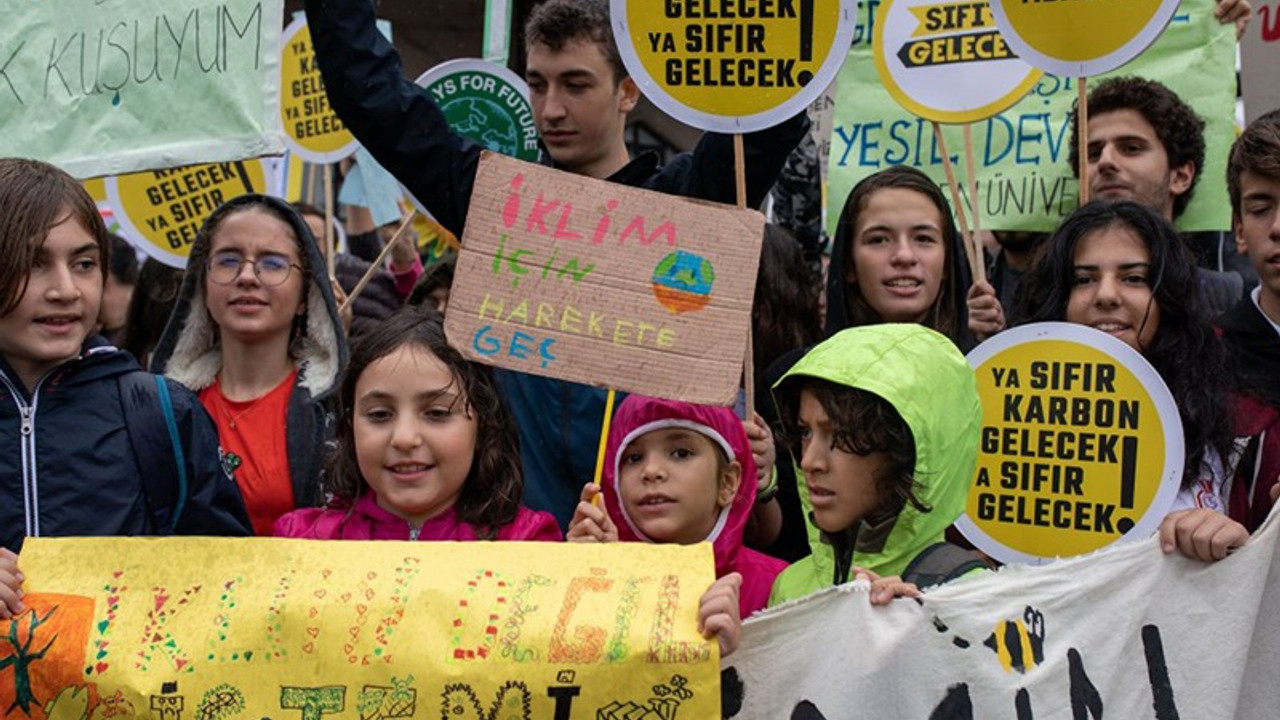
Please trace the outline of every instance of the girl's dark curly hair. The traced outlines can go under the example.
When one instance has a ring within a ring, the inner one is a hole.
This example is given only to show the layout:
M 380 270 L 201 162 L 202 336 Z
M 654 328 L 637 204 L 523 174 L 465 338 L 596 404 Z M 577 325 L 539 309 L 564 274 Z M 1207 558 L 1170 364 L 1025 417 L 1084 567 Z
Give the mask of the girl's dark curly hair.
M 842 245 L 837 239 L 836 248 L 842 247 L 850 256 L 845 260 L 850 270 L 854 268 L 853 254 L 856 240 L 856 227 L 858 218 L 875 192 L 886 189 L 902 189 L 911 190 L 925 196 L 938 210 L 941 219 L 944 253 L 944 273 L 937 297 L 927 318 L 921 324 L 954 339 L 959 331 L 959 313 L 956 300 L 956 289 L 959 284 L 955 252 L 961 246 L 951 209 L 940 187 L 921 171 L 909 166 L 896 166 L 887 168 L 868 176 L 855 185 L 847 198 L 838 222 L 837 233 L 848 239 Z M 857 285 L 850 282 L 847 286 L 850 326 L 859 326 L 883 323 L 883 319 L 865 300 Z
M 1206 450 L 1213 447 L 1224 462 L 1231 450 L 1231 430 L 1225 404 L 1228 375 L 1225 354 L 1200 303 L 1197 265 L 1171 224 L 1149 208 L 1132 202 L 1093 202 L 1085 205 L 1067 217 L 1049 239 L 1038 262 L 1022 280 L 1011 317 L 1013 325 L 1046 321 L 1064 321 L 1073 284 L 1076 249 L 1082 237 L 1115 226 L 1129 228 L 1145 243 L 1150 255 L 1150 280 L 1154 304 L 1160 310 L 1159 325 L 1150 345 L 1141 352 L 1162 377 L 1177 404 L 1182 421 L 1186 455 L 1182 485 L 1187 488 L 1199 477 Z
M 447 367 L 461 392 L 465 413 L 477 422 L 476 445 L 471 468 L 454 507 L 459 519 L 475 527 L 480 536 L 487 539 L 495 538 L 499 529 L 515 520 L 520 505 L 523 487 L 518 434 L 511 415 L 500 397 L 490 368 L 466 360 L 447 343 L 443 328 L 443 317 L 431 307 L 410 306 L 394 314 L 357 339 L 352 347 L 350 362 L 339 388 L 337 446 L 329 455 L 326 470 L 326 491 L 332 496 L 331 504 L 340 507 L 351 507 L 359 495 L 372 491 L 360 472 L 355 448 L 353 414 L 357 381 L 369 365 L 407 345 L 416 346 L 429 352 Z
M 885 452 L 888 461 L 876 471 L 873 478 L 879 503 L 868 519 L 876 521 L 896 516 L 908 503 L 921 513 L 931 512 L 931 508 L 916 496 L 921 484 L 915 477 L 916 455 L 913 434 L 904 419 L 890 403 L 874 393 L 826 380 L 805 376 L 787 379 L 778 390 L 785 442 L 793 457 L 798 460 L 803 457 L 797 430 L 800 394 L 805 391 L 812 393 L 827 415 L 832 425 L 834 449 L 862 456 Z
M 752 308 L 754 362 L 758 378 L 779 357 L 790 351 L 816 343 L 822 336 L 819 308 L 821 280 L 805 261 L 800 245 L 792 233 L 781 226 L 771 223 L 766 225 Z

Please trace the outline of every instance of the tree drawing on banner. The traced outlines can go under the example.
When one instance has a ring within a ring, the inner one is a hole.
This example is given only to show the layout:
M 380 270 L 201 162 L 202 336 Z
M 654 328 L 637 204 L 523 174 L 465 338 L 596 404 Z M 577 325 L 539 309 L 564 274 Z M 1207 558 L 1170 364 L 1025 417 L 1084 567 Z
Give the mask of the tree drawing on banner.
M 91 598 L 75 595 L 31 593 L 24 597 L 25 611 L 6 622 L 0 622 L 0 716 L 6 718 L 28 718 L 32 720 L 46 720 L 48 713 L 47 707 L 63 688 L 83 685 L 84 654 L 93 617 L 94 602 Z
M 47 622 L 59 611 L 56 605 L 48 609 L 42 617 L 33 609 L 21 614 L 10 621 L 8 632 L 4 639 L 7 655 L 0 659 L 0 671 L 12 669 L 15 698 L 13 702 L 6 710 L 6 716 L 19 707 L 30 717 L 32 703 L 36 701 L 32 686 L 30 670 L 31 664 L 43 659 L 57 638 L 56 634 L 49 636 L 47 641 L 38 650 L 37 635 L 43 643 L 46 634 L 38 632 L 38 628 Z

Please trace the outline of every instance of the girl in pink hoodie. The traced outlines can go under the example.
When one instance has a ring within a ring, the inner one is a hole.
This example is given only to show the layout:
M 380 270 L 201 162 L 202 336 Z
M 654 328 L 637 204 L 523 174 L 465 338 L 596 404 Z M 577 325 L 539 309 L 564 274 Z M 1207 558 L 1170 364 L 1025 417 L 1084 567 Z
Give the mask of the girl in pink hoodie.
M 356 341 L 340 390 L 337 444 L 326 471 L 326 490 L 331 497 L 328 507 L 296 510 L 281 517 L 274 526 L 275 536 L 316 539 L 391 540 L 561 540 L 561 533 L 551 514 L 532 511 L 520 505 L 523 485 L 516 428 L 487 367 L 469 362 L 447 344 L 438 312 L 424 308 L 409 308 L 394 315 Z
M 613 419 L 608 438 L 602 488 L 588 484 L 571 522 L 567 538 L 571 541 L 638 541 L 688 544 L 712 542 L 718 579 L 735 572 L 742 576 L 738 607 L 743 618 L 766 606 L 773 581 L 787 563 L 743 546 L 743 532 L 756 498 L 756 466 L 743 424 L 730 409 L 631 395 L 621 403 Z M 595 494 L 602 493 L 605 510 L 591 504 Z

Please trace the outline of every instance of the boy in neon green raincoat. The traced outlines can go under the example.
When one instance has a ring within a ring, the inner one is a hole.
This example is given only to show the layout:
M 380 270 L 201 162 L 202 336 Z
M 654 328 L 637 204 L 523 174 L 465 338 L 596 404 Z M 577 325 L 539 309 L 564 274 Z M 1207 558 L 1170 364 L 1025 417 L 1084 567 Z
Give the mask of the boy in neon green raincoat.
M 896 582 L 895 576 L 926 587 L 983 567 L 977 556 L 944 543 L 943 532 L 961 515 L 976 466 L 981 412 L 973 370 L 949 339 L 936 332 L 915 324 L 881 324 L 846 329 L 812 349 L 775 385 L 774 392 L 799 466 L 800 494 L 809 513 L 812 554 L 787 568 L 775 581 L 770 606 L 854 579 L 849 574 L 855 567 Z

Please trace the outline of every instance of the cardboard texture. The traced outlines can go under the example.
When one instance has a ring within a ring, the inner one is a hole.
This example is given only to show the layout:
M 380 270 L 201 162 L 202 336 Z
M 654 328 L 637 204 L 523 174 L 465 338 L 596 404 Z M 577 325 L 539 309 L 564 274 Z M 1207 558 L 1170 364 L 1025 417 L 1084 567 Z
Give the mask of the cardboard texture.
M 0 623 L 0 706 L 8 720 L 129 717 L 212 720 L 244 718 L 376 720 L 413 717 L 458 720 L 529 720 L 533 718 L 718 718 L 718 647 L 695 629 L 699 598 L 713 580 L 711 547 L 617 543 L 605 546 L 558 543 L 329 542 L 262 538 L 30 538 L 23 549 L 27 611 Z
M 624 391 L 705 404 L 728 405 L 737 397 L 765 218 L 759 212 L 631 188 L 486 153 L 479 165 L 446 319 L 447 337 L 466 357 L 504 368 Z

